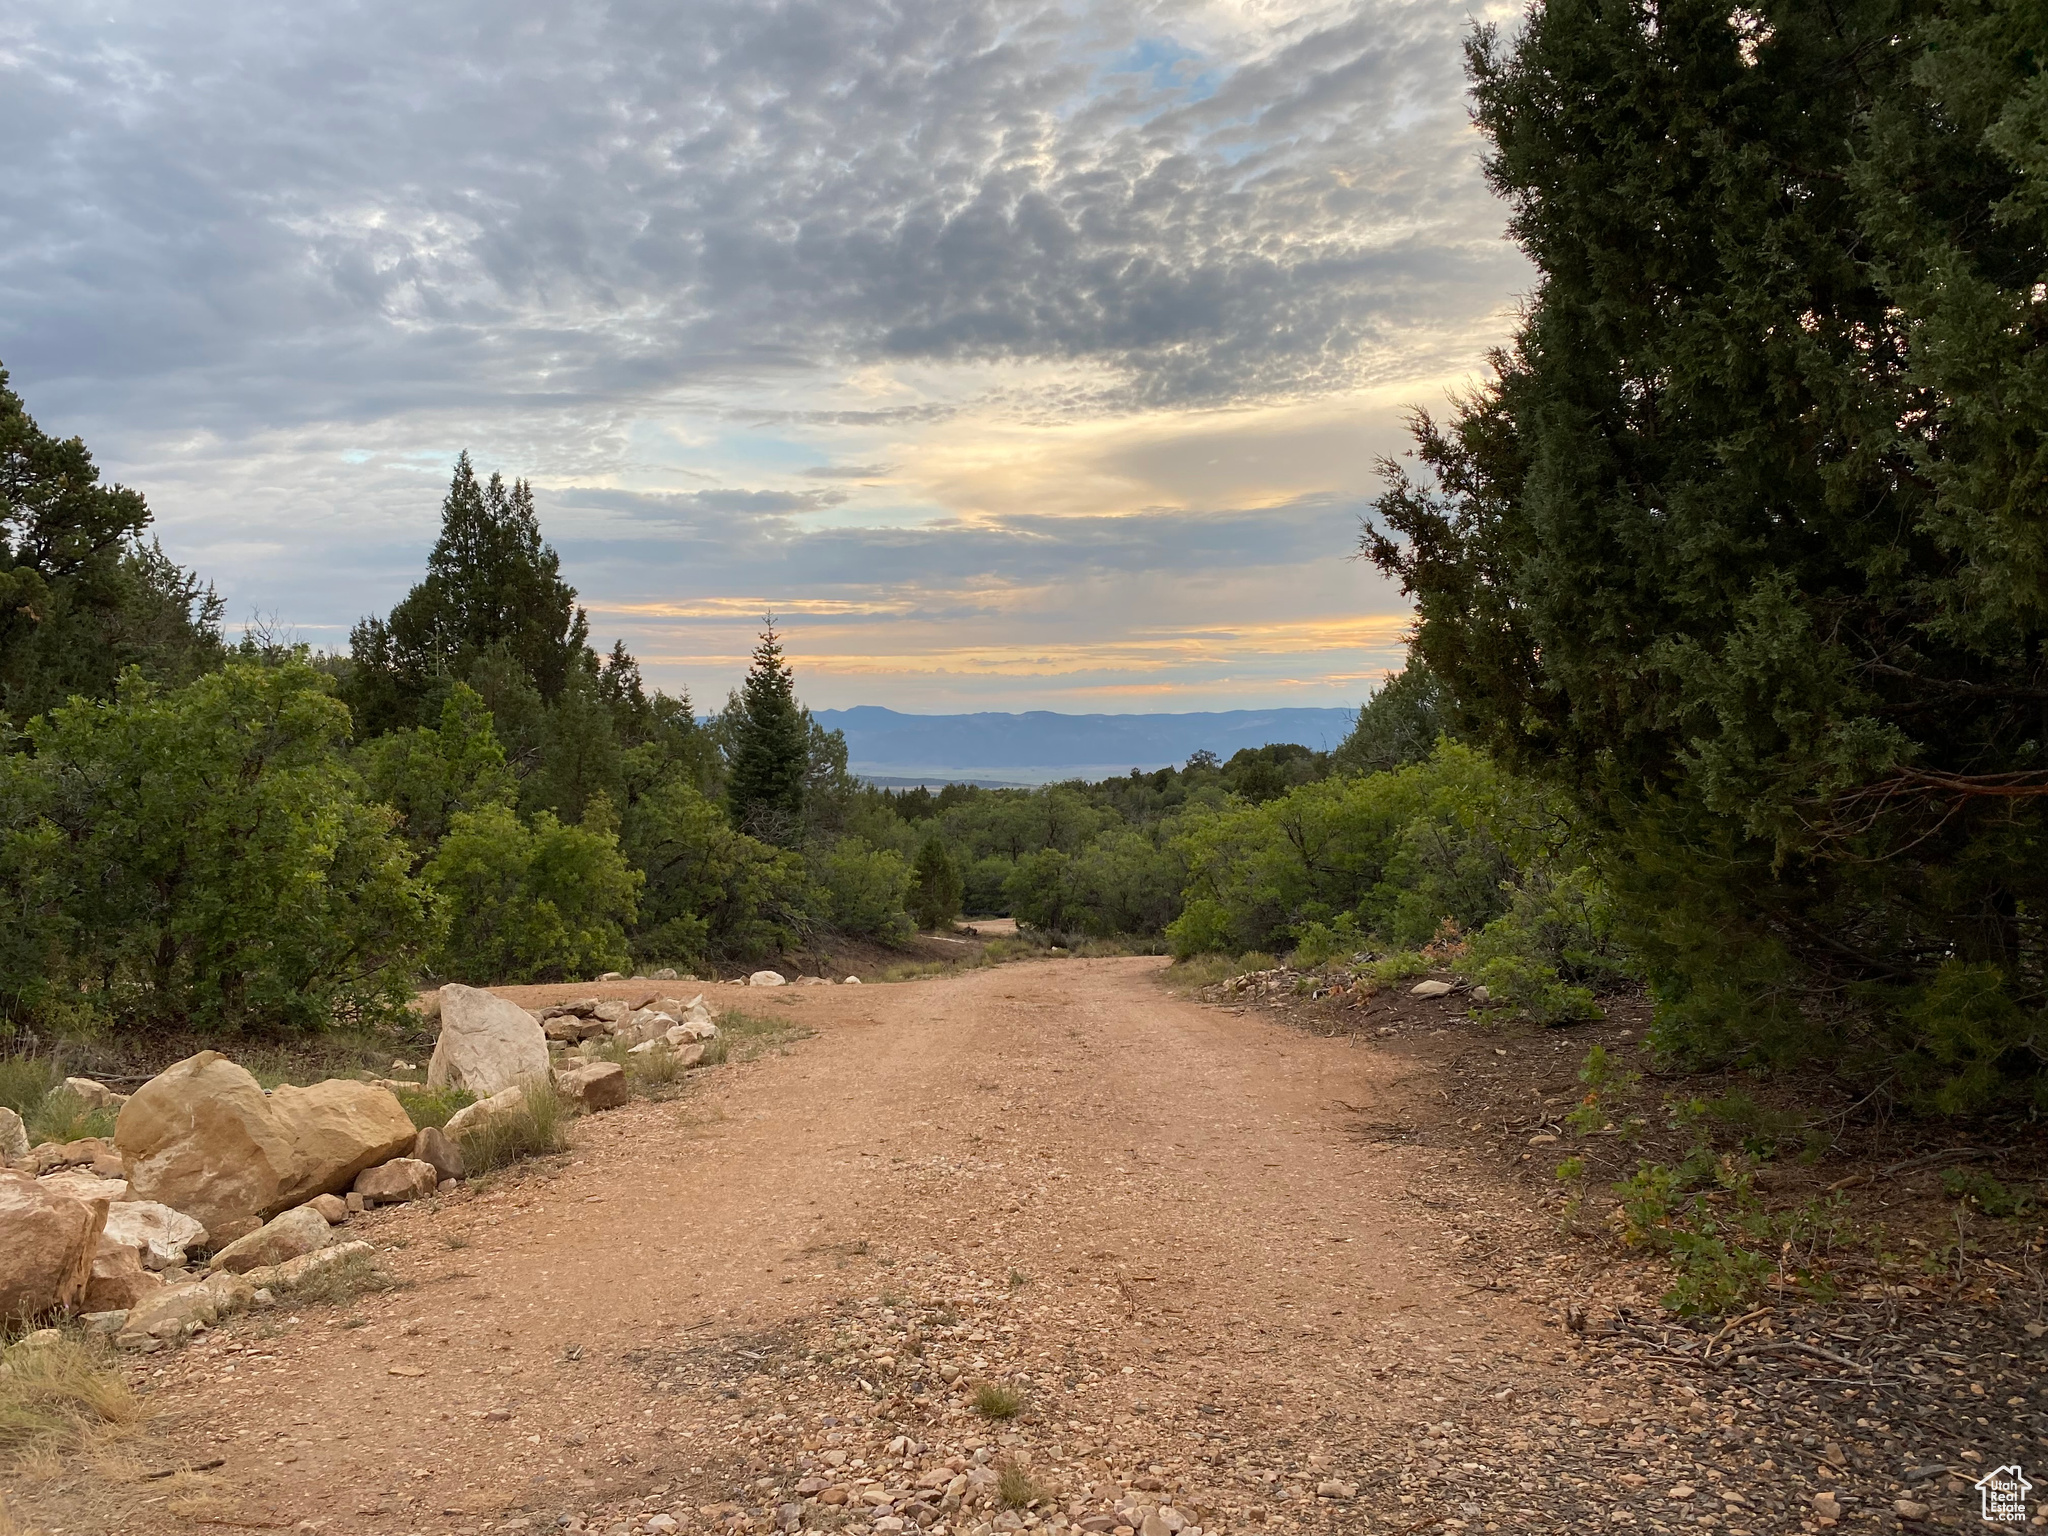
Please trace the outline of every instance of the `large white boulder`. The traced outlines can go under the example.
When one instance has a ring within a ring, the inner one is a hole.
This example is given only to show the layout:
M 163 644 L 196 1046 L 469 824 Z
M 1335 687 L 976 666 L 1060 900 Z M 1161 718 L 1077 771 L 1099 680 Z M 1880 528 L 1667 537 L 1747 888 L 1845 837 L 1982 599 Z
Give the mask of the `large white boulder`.
M 433 1087 L 461 1087 L 486 1098 L 526 1082 L 545 1079 L 551 1071 L 546 1039 L 541 1026 L 527 1010 L 482 990 L 450 983 L 441 990 L 441 1032 L 428 1070 L 428 1084 Z
M 780 973 L 770 970 L 762 970 L 751 974 L 748 979 L 748 985 L 758 987 L 770 987 L 787 985 L 786 979 Z
M 136 1250 L 143 1268 L 161 1270 L 184 1264 L 188 1249 L 204 1248 L 209 1241 L 207 1229 L 199 1222 L 161 1203 L 146 1201 L 128 1201 L 111 1206 L 102 1238 Z
M 75 1308 L 84 1298 L 109 1208 L 104 1200 L 83 1200 L 43 1188 L 37 1179 L 16 1170 L 0 1170 L 0 1323 L 29 1319 L 46 1312 Z

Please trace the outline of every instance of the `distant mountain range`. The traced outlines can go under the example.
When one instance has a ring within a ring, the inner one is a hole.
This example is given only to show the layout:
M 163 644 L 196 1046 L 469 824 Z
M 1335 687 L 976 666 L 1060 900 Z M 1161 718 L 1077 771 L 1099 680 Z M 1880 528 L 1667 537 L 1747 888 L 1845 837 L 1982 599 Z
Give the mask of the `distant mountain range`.
M 1172 714 L 1073 715 L 1044 711 L 1017 714 L 913 715 L 873 706 L 813 712 L 819 725 L 845 733 L 852 772 L 872 782 L 893 785 L 958 783 L 1035 784 L 1074 778 L 1096 779 L 1184 763 L 1195 751 L 1208 750 L 1225 759 L 1241 748 L 1294 742 L 1320 750 L 1336 747 L 1351 729 L 1354 711 L 1338 708 L 1292 708 Z

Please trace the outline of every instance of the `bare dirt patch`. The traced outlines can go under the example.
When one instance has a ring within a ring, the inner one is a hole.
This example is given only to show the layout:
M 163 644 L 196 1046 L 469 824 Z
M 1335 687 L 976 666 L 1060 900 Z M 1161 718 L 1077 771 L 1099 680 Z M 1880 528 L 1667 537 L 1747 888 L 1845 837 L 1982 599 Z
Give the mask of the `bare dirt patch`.
M 164 1448 L 182 1486 L 104 1476 L 18 1478 L 13 1515 L 28 1531 L 194 1532 L 238 1528 L 377 1533 L 578 1530 L 855 1530 L 1172 1527 L 1218 1531 L 1586 1530 L 1590 1525 L 1774 1533 L 1813 1525 L 1815 1492 L 1839 1490 L 1845 1524 L 1896 1527 L 1894 1483 L 1957 1518 L 1963 1451 L 2040 1461 L 2036 1384 L 2005 1390 L 2010 1371 L 2038 1371 L 2039 1354 L 1974 1321 L 1940 1380 L 1946 1427 L 1968 1425 L 1973 1445 L 1936 1437 L 1865 1379 L 1836 1387 L 1835 1445 L 1781 1393 L 1778 1356 L 1719 1366 L 1664 1358 L 1622 1325 L 1628 1287 L 1558 1234 L 1542 1171 L 1490 1119 L 1466 1036 L 1438 1010 L 1334 1031 L 1170 996 L 1153 958 L 1000 966 L 902 986 L 704 990 L 788 1029 L 753 1059 L 690 1078 L 679 1100 L 637 1103 L 575 1124 L 571 1150 L 433 1201 L 359 1218 L 400 1288 L 335 1305 L 250 1315 L 182 1350 L 132 1364 Z M 506 991 L 523 1002 L 647 989 L 631 984 Z M 1568 1331 L 1596 1273 L 1604 1290 L 1599 1334 Z M 1942 1470 L 1907 1486 L 1899 1462 L 1925 1454 Z M 1009 1419 L 976 1411 L 992 1386 L 1016 1401 Z M 1037 1493 L 1037 1507 L 1002 1509 L 1003 1488 Z

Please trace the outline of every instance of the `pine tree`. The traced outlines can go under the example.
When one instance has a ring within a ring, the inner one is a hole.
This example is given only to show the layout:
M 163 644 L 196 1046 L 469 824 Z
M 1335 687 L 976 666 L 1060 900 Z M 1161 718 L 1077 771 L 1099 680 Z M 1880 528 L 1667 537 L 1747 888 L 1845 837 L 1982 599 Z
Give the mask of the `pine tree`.
M 754 650 L 752 665 L 739 694 L 726 791 L 728 814 L 736 827 L 771 844 L 790 848 L 801 840 L 809 759 L 809 723 L 795 699 L 792 669 L 786 664 L 771 614 Z
M 933 833 L 921 846 L 913 866 L 908 908 L 921 929 L 947 928 L 959 914 L 963 887 L 961 874 L 942 837 Z

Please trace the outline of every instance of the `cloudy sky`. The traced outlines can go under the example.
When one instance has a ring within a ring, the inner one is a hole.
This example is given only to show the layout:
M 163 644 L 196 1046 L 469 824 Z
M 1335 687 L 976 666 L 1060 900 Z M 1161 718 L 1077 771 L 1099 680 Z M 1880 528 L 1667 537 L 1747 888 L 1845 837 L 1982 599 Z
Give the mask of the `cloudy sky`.
M 19 0 L 0 14 L 0 361 L 47 430 L 83 434 L 111 474 L 148 494 L 168 550 L 216 581 L 237 621 L 261 613 L 326 646 L 417 579 L 455 453 L 533 480 L 544 523 L 603 640 L 623 634 L 653 679 L 713 702 L 737 678 L 760 611 L 782 616 L 812 704 L 1113 711 L 1356 703 L 1396 656 L 1406 615 L 1397 592 L 1351 558 L 1378 455 L 1401 446 L 1401 414 L 1473 379 L 1529 278 L 1479 177 L 1458 46 L 1486 0 L 1211 0 L 1207 3 L 967 0 L 451 0 L 438 4 Z

